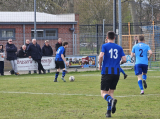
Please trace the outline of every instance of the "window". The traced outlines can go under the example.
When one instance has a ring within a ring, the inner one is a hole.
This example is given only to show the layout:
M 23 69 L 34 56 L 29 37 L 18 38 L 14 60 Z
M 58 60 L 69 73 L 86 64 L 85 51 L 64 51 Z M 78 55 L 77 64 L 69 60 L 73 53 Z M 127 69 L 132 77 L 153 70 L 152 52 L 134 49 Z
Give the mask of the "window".
M 0 40 L 8 40 L 10 38 L 15 39 L 15 29 L 0 29 Z
M 45 40 L 53 40 L 58 38 L 58 29 L 37 29 L 36 31 L 37 35 L 37 39 L 42 40 L 40 39 Z M 34 30 L 31 30 L 31 35 L 33 39 L 34 37 Z

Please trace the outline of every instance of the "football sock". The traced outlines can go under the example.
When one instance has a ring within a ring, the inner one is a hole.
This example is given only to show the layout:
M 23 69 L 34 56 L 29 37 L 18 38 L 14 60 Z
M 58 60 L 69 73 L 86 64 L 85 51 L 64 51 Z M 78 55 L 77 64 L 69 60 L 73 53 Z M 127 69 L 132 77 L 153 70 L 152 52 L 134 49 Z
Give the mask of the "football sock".
M 105 100 L 109 103 L 111 103 L 112 98 L 113 99 L 110 95 L 106 94 L 104 97 Z
M 57 79 L 59 74 L 59 72 L 56 72 L 55 77 L 55 79 Z
M 143 90 L 142 80 L 139 80 L 138 83 L 140 90 Z
M 111 110 L 111 103 L 108 102 L 108 105 L 107 110 Z
M 62 75 L 63 79 L 65 76 L 66 72 L 67 71 L 63 70 Z
M 147 75 L 142 75 L 143 80 L 146 80 L 147 79 Z
M 121 67 L 120 70 L 123 74 L 124 76 L 125 74 L 125 73 L 123 69 Z

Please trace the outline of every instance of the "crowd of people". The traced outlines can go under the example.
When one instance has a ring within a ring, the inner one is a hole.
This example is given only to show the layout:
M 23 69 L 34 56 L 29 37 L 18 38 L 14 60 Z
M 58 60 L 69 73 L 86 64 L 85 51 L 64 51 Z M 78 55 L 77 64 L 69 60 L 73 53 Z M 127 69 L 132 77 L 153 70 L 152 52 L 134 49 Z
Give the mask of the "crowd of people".
M 42 70 L 44 75 L 46 72 L 46 71 L 41 63 L 42 56 L 51 56 L 56 54 L 57 53 L 53 54 L 53 50 L 51 46 L 49 44 L 49 40 L 46 40 L 43 45 L 42 50 L 39 44 L 37 43 L 36 39 L 32 39 L 32 43 L 29 39 L 26 39 L 26 41 L 25 45 L 22 45 L 19 50 L 17 48 L 13 42 L 13 40 L 12 39 L 8 39 L 8 41 L 6 45 L 6 54 L 7 52 L 6 58 L 9 62 L 10 61 L 12 68 L 13 69 L 9 71 L 11 74 L 20 75 L 17 70 L 17 58 L 31 58 L 38 63 L 38 70 L 39 74 L 42 74 L 42 72 L 41 72 Z M 0 72 L 1 76 L 4 76 L 4 65 L 5 53 L 3 45 L 0 45 Z M 55 45 L 56 52 L 57 52 L 58 48 L 62 46 L 62 40 L 63 39 L 59 38 L 57 43 Z M 50 73 L 50 70 L 48 70 L 48 73 Z M 29 74 L 31 74 L 31 71 L 29 71 Z M 37 71 L 34 71 L 34 73 L 37 73 Z M 64 57 L 65 55 L 65 50 L 64 52 Z

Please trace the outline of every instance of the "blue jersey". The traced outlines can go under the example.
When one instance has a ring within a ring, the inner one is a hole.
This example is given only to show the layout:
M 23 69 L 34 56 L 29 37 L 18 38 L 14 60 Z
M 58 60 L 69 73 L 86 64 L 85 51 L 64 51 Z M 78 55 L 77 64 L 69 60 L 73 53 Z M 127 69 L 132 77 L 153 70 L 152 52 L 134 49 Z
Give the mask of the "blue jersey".
M 132 51 L 132 53 L 135 53 L 136 59 L 136 63 L 134 64 L 144 64 L 148 65 L 148 59 L 147 54 L 149 50 L 151 50 L 149 46 L 147 44 L 143 43 L 139 43 L 135 45 L 134 44 Z
M 57 60 L 55 61 L 63 61 L 62 57 L 61 59 L 61 54 L 64 54 L 65 48 L 62 46 L 58 48 L 55 59 Z
M 100 51 L 104 53 L 102 68 L 101 74 L 114 74 L 119 75 L 120 73 L 120 63 L 122 56 L 126 56 L 125 55 L 123 51 L 122 47 L 114 43 L 107 43 L 102 45 L 102 50 Z

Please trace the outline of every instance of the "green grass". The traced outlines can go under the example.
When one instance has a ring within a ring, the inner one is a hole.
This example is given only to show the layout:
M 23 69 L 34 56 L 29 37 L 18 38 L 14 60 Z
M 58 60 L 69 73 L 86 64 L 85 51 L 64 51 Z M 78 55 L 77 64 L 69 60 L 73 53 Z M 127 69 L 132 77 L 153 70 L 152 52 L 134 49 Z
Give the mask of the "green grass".
M 104 119 L 107 105 L 107 103 L 100 95 L 100 74 L 99 70 L 94 72 L 84 72 L 70 73 L 66 75 L 67 82 L 63 82 L 60 78 L 61 74 L 60 75 L 57 83 L 53 83 L 54 74 L 38 75 L 31 75 L 9 76 L 0 77 L 0 119 Z M 116 113 L 112 115 L 113 119 L 160 119 L 160 76 L 158 71 L 149 71 L 148 74 L 148 80 L 147 78 L 148 87 L 145 91 L 145 95 L 139 95 L 140 91 L 137 83 L 137 79 L 133 71 L 126 71 L 128 78 L 124 80 L 122 74 L 118 84 L 117 89 L 114 96 L 118 100 Z M 71 75 L 75 76 L 75 82 L 69 82 L 68 79 Z M 66 95 L 68 94 L 76 94 L 74 95 Z M 24 93 L 28 91 L 30 93 Z M 148 95 L 152 93 L 154 95 Z M 123 96 L 125 97 L 118 97 Z

